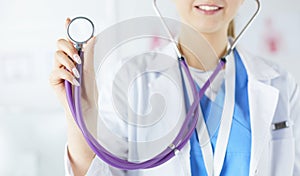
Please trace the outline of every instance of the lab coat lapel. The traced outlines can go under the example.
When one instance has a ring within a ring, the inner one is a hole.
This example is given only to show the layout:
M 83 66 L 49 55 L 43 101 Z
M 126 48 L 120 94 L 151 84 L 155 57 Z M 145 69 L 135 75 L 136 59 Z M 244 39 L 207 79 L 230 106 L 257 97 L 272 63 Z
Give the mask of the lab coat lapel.
M 241 52 L 239 52 L 247 71 L 248 75 L 248 88 L 249 106 L 251 127 L 252 139 L 251 155 L 250 168 L 250 175 L 253 175 L 256 171 L 260 158 L 265 147 L 267 147 L 270 137 L 270 131 L 272 120 L 274 116 L 277 105 L 279 95 L 279 91 L 275 88 L 270 85 L 271 79 L 276 78 L 279 74 L 271 67 L 264 62 L 264 61 L 248 55 L 240 49 L 237 50 Z
M 277 105 L 279 95 L 279 91 L 275 88 L 270 85 L 271 80 L 279 76 L 279 73 L 270 66 L 260 59 L 255 58 L 255 56 L 251 56 L 244 51 L 240 47 L 236 47 L 239 53 L 247 71 L 248 77 L 248 90 L 249 106 L 251 127 L 252 141 L 251 152 L 250 171 L 249 175 L 253 175 L 255 173 L 262 155 L 265 147 L 267 147 L 270 137 L 270 131 L 272 120 L 274 116 Z M 162 72 L 168 72 L 172 74 L 178 74 L 178 68 L 174 63 L 165 62 L 167 63 L 156 65 L 158 64 L 149 64 L 150 68 L 155 68 L 160 67 Z M 176 58 L 176 53 L 169 47 L 165 50 L 169 55 L 173 55 L 174 58 Z M 181 82 L 181 80 L 178 76 L 177 81 Z M 190 95 L 187 97 L 192 98 Z M 162 58 L 157 58 L 160 60 Z
M 266 147 L 270 137 L 270 133 L 269 132 L 277 104 L 279 94 L 278 90 L 266 84 L 256 80 L 249 79 L 248 86 L 249 103 L 251 127 L 252 139 L 251 159 L 250 166 L 250 172 L 256 169 L 259 160 L 263 150 L 265 146 Z

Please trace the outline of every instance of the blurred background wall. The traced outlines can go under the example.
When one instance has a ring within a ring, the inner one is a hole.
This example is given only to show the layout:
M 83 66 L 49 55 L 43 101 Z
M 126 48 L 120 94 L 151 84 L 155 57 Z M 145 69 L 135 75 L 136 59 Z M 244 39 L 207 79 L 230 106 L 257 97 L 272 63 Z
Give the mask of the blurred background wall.
M 70 0 L 0 0 L 0 61 L 1 65 L 0 74 L 0 176 L 51 176 L 64 174 L 63 159 L 64 146 L 66 141 L 66 125 L 64 117 L 64 113 L 48 83 L 48 76 L 52 67 L 54 53 L 56 49 L 56 40 L 65 36 L 64 20 L 68 17 L 73 17 L 81 15 L 91 18 L 96 26 L 96 34 L 117 22 L 138 16 L 155 15 L 150 0 Z M 277 0 L 262 0 L 263 9 L 260 15 L 241 42 L 244 48 L 254 53 L 275 61 L 291 72 L 300 84 L 300 72 L 298 68 L 300 64 L 300 34 L 300 0 L 281 1 Z M 174 6 L 170 5 L 170 0 L 160 0 L 161 9 L 168 16 L 176 16 Z M 244 14 L 249 14 L 248 7 L 239 12 L 239 17 L 236 22 L 238 29 L 243 22 Z

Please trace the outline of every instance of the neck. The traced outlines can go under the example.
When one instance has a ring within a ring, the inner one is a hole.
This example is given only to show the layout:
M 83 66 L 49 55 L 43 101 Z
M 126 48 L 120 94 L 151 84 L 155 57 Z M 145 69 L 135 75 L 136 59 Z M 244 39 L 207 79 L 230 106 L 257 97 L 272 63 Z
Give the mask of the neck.
M 179 37 L 179 46 L 183 55 L 184 55 L 189 66 L 205 71 L 214 69 L 218 63 L 220 58 L 225 55 L 227 50 L 227 46 L 228 42 L 227 33 L 222 32 L 211 34 L 204 34 L 194 33 L 196 32 L 189 29 L 183 29 Z

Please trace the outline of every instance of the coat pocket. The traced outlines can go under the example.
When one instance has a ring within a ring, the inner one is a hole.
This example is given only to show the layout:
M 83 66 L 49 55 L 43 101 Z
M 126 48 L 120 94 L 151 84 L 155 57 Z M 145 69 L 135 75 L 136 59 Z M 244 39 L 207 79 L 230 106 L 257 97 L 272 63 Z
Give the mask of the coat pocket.
M 285 176 L 291 175 L 293 174 L 293 170 L 295 158 L 295 142 L 293 137 L 288 137 L 290 138 L 273 139 L 271 142 L 270 150 L 271 154 L 271 175 L 274 176 L 280 176 L 287 175 Z

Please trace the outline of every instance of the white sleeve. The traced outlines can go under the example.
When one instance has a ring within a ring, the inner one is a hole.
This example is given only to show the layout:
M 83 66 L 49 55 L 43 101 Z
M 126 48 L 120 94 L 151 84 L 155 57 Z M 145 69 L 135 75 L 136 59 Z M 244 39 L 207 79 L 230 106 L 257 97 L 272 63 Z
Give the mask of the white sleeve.
M 67 143 L 65 146 L 64 159 L 65 172 L 65 176 L 72 176 L 74 175 L 72 170 L 68 154 L 68 150 Z
M 294 129 L 295 147 L 295 159 L 293 175 L 300 175 L 300 89 L 294 80 L 294 84 L 291 87 L 292 89 L 290 97 L 290 114 L 294 124 L 293 131 Z
M 93 160 L 86 174 L 86 176 L 106 176 L 112 176 L 112 173 L 110 169 L 109 165 L 96 156 Z M 70 160 L 68 154 L 68 148 L 66 144 L 65 149 L 64 159 L 65 167 L 65 176 L 72 176 L 74 175 L 70 164 Z

